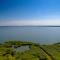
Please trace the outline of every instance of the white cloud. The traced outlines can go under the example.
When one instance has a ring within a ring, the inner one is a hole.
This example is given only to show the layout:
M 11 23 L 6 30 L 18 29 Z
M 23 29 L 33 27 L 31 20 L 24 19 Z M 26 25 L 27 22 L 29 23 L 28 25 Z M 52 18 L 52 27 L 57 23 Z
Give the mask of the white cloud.
M 20 26 L 31 25 L 35 26 L 40 25 L 60 25 L 60 20 L 12 20 L 10 21 L 0 21 L 0 26 Z

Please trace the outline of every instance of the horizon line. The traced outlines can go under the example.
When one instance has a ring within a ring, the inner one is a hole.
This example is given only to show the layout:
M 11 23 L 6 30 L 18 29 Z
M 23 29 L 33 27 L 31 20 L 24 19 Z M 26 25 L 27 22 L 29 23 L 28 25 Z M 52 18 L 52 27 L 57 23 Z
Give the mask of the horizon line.
M 39 26 L 31 25 L 23 25 L 25 26 L 21 25 L 23 26 L 0 26 L 1 27 L 60 27 L 60 25 L 37 25 Z

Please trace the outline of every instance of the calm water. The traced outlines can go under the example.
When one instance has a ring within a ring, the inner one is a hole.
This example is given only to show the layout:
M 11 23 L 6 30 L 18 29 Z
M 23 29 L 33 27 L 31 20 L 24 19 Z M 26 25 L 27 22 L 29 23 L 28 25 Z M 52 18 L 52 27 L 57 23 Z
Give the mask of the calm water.
M 7 41 L 11 40 L 15 40 L 26 41 L 30 41 L 42 44 L 47 44 L 51 43 L 60 42 L 60 27 L 0 27 L 0 42 L 3 42 L 9 40 Z
M 16 52 L 25 52 L 23 51 L 29 50 L 29 46 L 20 46 L 22 47 L 18 47 L 16 50 Z

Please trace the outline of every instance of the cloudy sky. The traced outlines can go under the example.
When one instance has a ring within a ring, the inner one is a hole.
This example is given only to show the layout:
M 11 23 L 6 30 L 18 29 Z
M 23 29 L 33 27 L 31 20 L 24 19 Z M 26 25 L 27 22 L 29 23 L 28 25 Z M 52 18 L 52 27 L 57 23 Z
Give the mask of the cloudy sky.
M 40 25 L 56 25 L 54 26 L 59 25 L 60 25 L 60 0 L 0 0 L 0 26 L 20 26 L 24 25 L 22 26 L 27 25 L 35 25 L 33 26 Z

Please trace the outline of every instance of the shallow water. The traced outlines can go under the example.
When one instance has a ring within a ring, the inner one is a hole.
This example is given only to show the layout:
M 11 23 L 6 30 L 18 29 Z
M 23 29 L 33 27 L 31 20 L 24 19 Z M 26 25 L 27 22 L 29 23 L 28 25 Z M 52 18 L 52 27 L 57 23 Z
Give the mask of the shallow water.
M 20 46 L 22 47 L 18 47 L 16 50 L 16 52 L 25 52 L 23 51 L 29 50 L 29 46 Z

